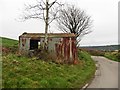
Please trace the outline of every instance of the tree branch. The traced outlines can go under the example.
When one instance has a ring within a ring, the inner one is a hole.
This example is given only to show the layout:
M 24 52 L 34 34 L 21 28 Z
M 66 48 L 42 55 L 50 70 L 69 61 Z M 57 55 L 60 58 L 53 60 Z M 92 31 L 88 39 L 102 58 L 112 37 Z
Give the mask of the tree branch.
M 58 25 L 58 27 L 61 31 L 66 32 L 74 33 L 76 35 L 76 39 L 77 38 L 81 36 L 83 36 L 91 32 L 90 30 L 91 28 L 92 23 L 91 21 L 91 17 L 87 15 L 86 15 L 85 11 L 80 10 L 80 9 L 75 7 L 75 6 L 72 5 L 72 6 L 69 5 L 60 10 L 59 14 L 59 18 L 57 19 Z M 78 40 L 79 43 L 81 40 Z

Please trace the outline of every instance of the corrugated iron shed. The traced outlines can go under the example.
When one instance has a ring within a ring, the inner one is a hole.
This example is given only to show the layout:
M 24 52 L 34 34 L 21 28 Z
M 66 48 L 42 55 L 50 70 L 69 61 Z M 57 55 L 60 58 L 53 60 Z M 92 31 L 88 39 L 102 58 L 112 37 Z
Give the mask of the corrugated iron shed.
M 68 62 L 73 62 L 77 60 L 78 59 L 77 56 L 76 38 L 75 34 L 73 33 L 49 33 L 48 36 L 48 51 L 56 55 L 57 59 L 63 59 L 63 61 Z M 40 49 L 38 48 L 41 47 L 43 45 L 44 41 L 45 34 L 43 33 L 23 33 L 23 34 L 19 36 L 19 51 L 24 54 L 28 54 L 30 51 L 31 50 Z M 38 45 L 40 44 L 40 46 Z

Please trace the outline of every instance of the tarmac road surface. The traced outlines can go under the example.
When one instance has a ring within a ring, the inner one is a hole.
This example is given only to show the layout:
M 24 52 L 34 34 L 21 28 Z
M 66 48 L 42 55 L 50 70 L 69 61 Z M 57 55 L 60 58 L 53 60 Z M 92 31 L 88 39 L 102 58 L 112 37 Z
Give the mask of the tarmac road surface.
M 95 77 L 88 87 L 86 88 L 118 88 L 118 62 L 112 61 L 104 57 L 96 56 L 92 56 L 93 60 L 95 60 L 97 67 L 96 74 L 95 72 Z

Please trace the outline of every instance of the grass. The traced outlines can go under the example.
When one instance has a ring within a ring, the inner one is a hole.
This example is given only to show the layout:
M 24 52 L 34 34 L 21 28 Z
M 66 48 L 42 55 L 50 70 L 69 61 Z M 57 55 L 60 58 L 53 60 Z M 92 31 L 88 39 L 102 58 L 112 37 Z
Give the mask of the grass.
M 10 52 L 15 53 L 18 49 L 18 40 L 15 40 L 3 37 L 0 37 L 0 48 L 2 44 L 2 54 L 6 54 Z
M 83 50 L 87 52 L 91 55 L 96 56 L 102 56 L 114 61 L 120 62 L 120 50 L 116 51 L 104 51 L 92 49 L 80 48 L 80 50 Z
M 120 52 L 118 51 L 119 52 L 115 51 L 114 51 L 112 52 L 106 52 L 104 56 L 109 59 L 111 59 L 111 60 L 120 62 Z
M 104 56 L 105 52 L 100 50 L 92 49 L 84 48 L 80 48 L 80 49 L 85 51 L 89 53 L 90 55 L 95 56 Z
M 44 87 L 51 88 L 58 88 L 62 87 L 64 88 L 68 87 L 75 88 L 79 88 L 81 87 L 91 79 L 94 74 L 95 70 L 95 66 L 94 63 L 87 54 L 87 53 L 82 51 L 80 52 L 79 53 L 79 58 L 82 59 L 82 63 L 77 65 L 70 65 L 64 64 L 64 65 L 52 63 L 53 62 L 46 62 L 41 60 L 37 60 L 34 58 L 20 57 L 13 54 L 8 54 L 7 56 L 3 56 L 3 87 L 6 88 L 26 88 L 24 87 L 31 88 L 46 88 Z
M 84 51 L 79 51 L 79 54 L 78 54 L 80 61 L 80 63 L 76 65 L 70 65 L 66 64 L 60 65 L 62 64 L 56 64 L 50 61 L 46 62 L 42 60 L 37 60 L 36 57 L 29 58 L 24 56 L 20 56 L 12 53 L 5 54 L 5 56 L 3 53 L 2 60 L 3 60 L 2 63 L 3 66 L 2 67 L 2 87 L 5 88 L 79 88 L 86 84 L 85 83 L 89 82 L 94 75 L 95 69 L 95 65 L 94 61 L 93 61 L 88 53 Z M 5 45 L 4 43 L 3 41 L 3 45 Z M 6 45 L 8 46 L 7 43 Z M 15 42 L 17 42 L 16 40 Z
M 1 40 L 2 38 L 2 46 L 9 48 L 14 47 L 18 47 L 18 41 L 16 40 L 11 39 L 3 37 L 0 37 Z M 0 43 L 1 43 L 1 42 L 0 41 Z

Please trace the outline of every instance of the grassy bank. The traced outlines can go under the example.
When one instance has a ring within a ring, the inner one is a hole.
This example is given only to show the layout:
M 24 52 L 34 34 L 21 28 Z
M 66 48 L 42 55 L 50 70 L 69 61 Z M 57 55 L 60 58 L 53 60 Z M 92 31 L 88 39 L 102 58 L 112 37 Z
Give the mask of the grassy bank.
M 18 41 L 16 40 L 11 39 L 3 37 L 0 37 L 0 39 L 3 41 L 1 42 L 0 43 L 2 43 L 2 46 L 9 48 L 18 47 Z
M 3 87 L 6 88 L 10 87 L 13 88 L 21 88 L 25 87 L 30 88 L 46 88 L 44 87 L 51 88 L 68 87 L 79 88 L 82 86 L 91 79 L 94 74 L 95 68 L 94 63 L 87 54 L 88 53 L 81 51 L 83 52 L 79 52 L 79 58 L 81 58 L 81 63 L 77 65 L 64 65 L 56 64 L 51 62 L 47 62 L 40 60 L 36 60 L 35 58 L 31 58 L 21 57 L 11 54 L 6 55 L 8 56 L 3 56 Z
M 105 52 L 100 50 L 93 49 L 85 48 L 80 48 L 80 49 L 85 51 L 89 53 L 90 55 L 95 56 L 104 56 Z
M 79 51 L 79 54 L 78 54 L 80 61 L 80 63 L 76 65 L 69 65 L 65 64 L 61 65 L 62 64 L 56 64 L 50 61 L 51 62 L 46 62 L 42 60 L 39 60 L 34 57 L 31 58 L 20 56 L 16 54 L 11 53 L 3 54 L 2 57 L 3 62 L 2 73 L 3 74 L 2 77 L 3 80 L 1 81 L 3 82 L 2 87 L 5 88 L 78 88 L 82 87 L 85 83 L 89 82 L 93 76 L 95 71 L 95 64 L 93 60 L 91 58 L 89 54 L 84 51 Z M 3 45 L 5 45 L 4 43 Z M 16 42 L 17 44 L 17 41 Z
M 120 51 L 116 52 L 118 51 L 113 51 L 115 52 L 106 52 L 104 56 L 109 59 L 120 62 Z
M 93 49 L 80 48 L 80 49 L 85 51 L 89 53 L 90 55 L 95 56 L 102 56 L 107 58 L 111 60 L 120 62 L 120 50 L 116 51 L 104 51 Z

